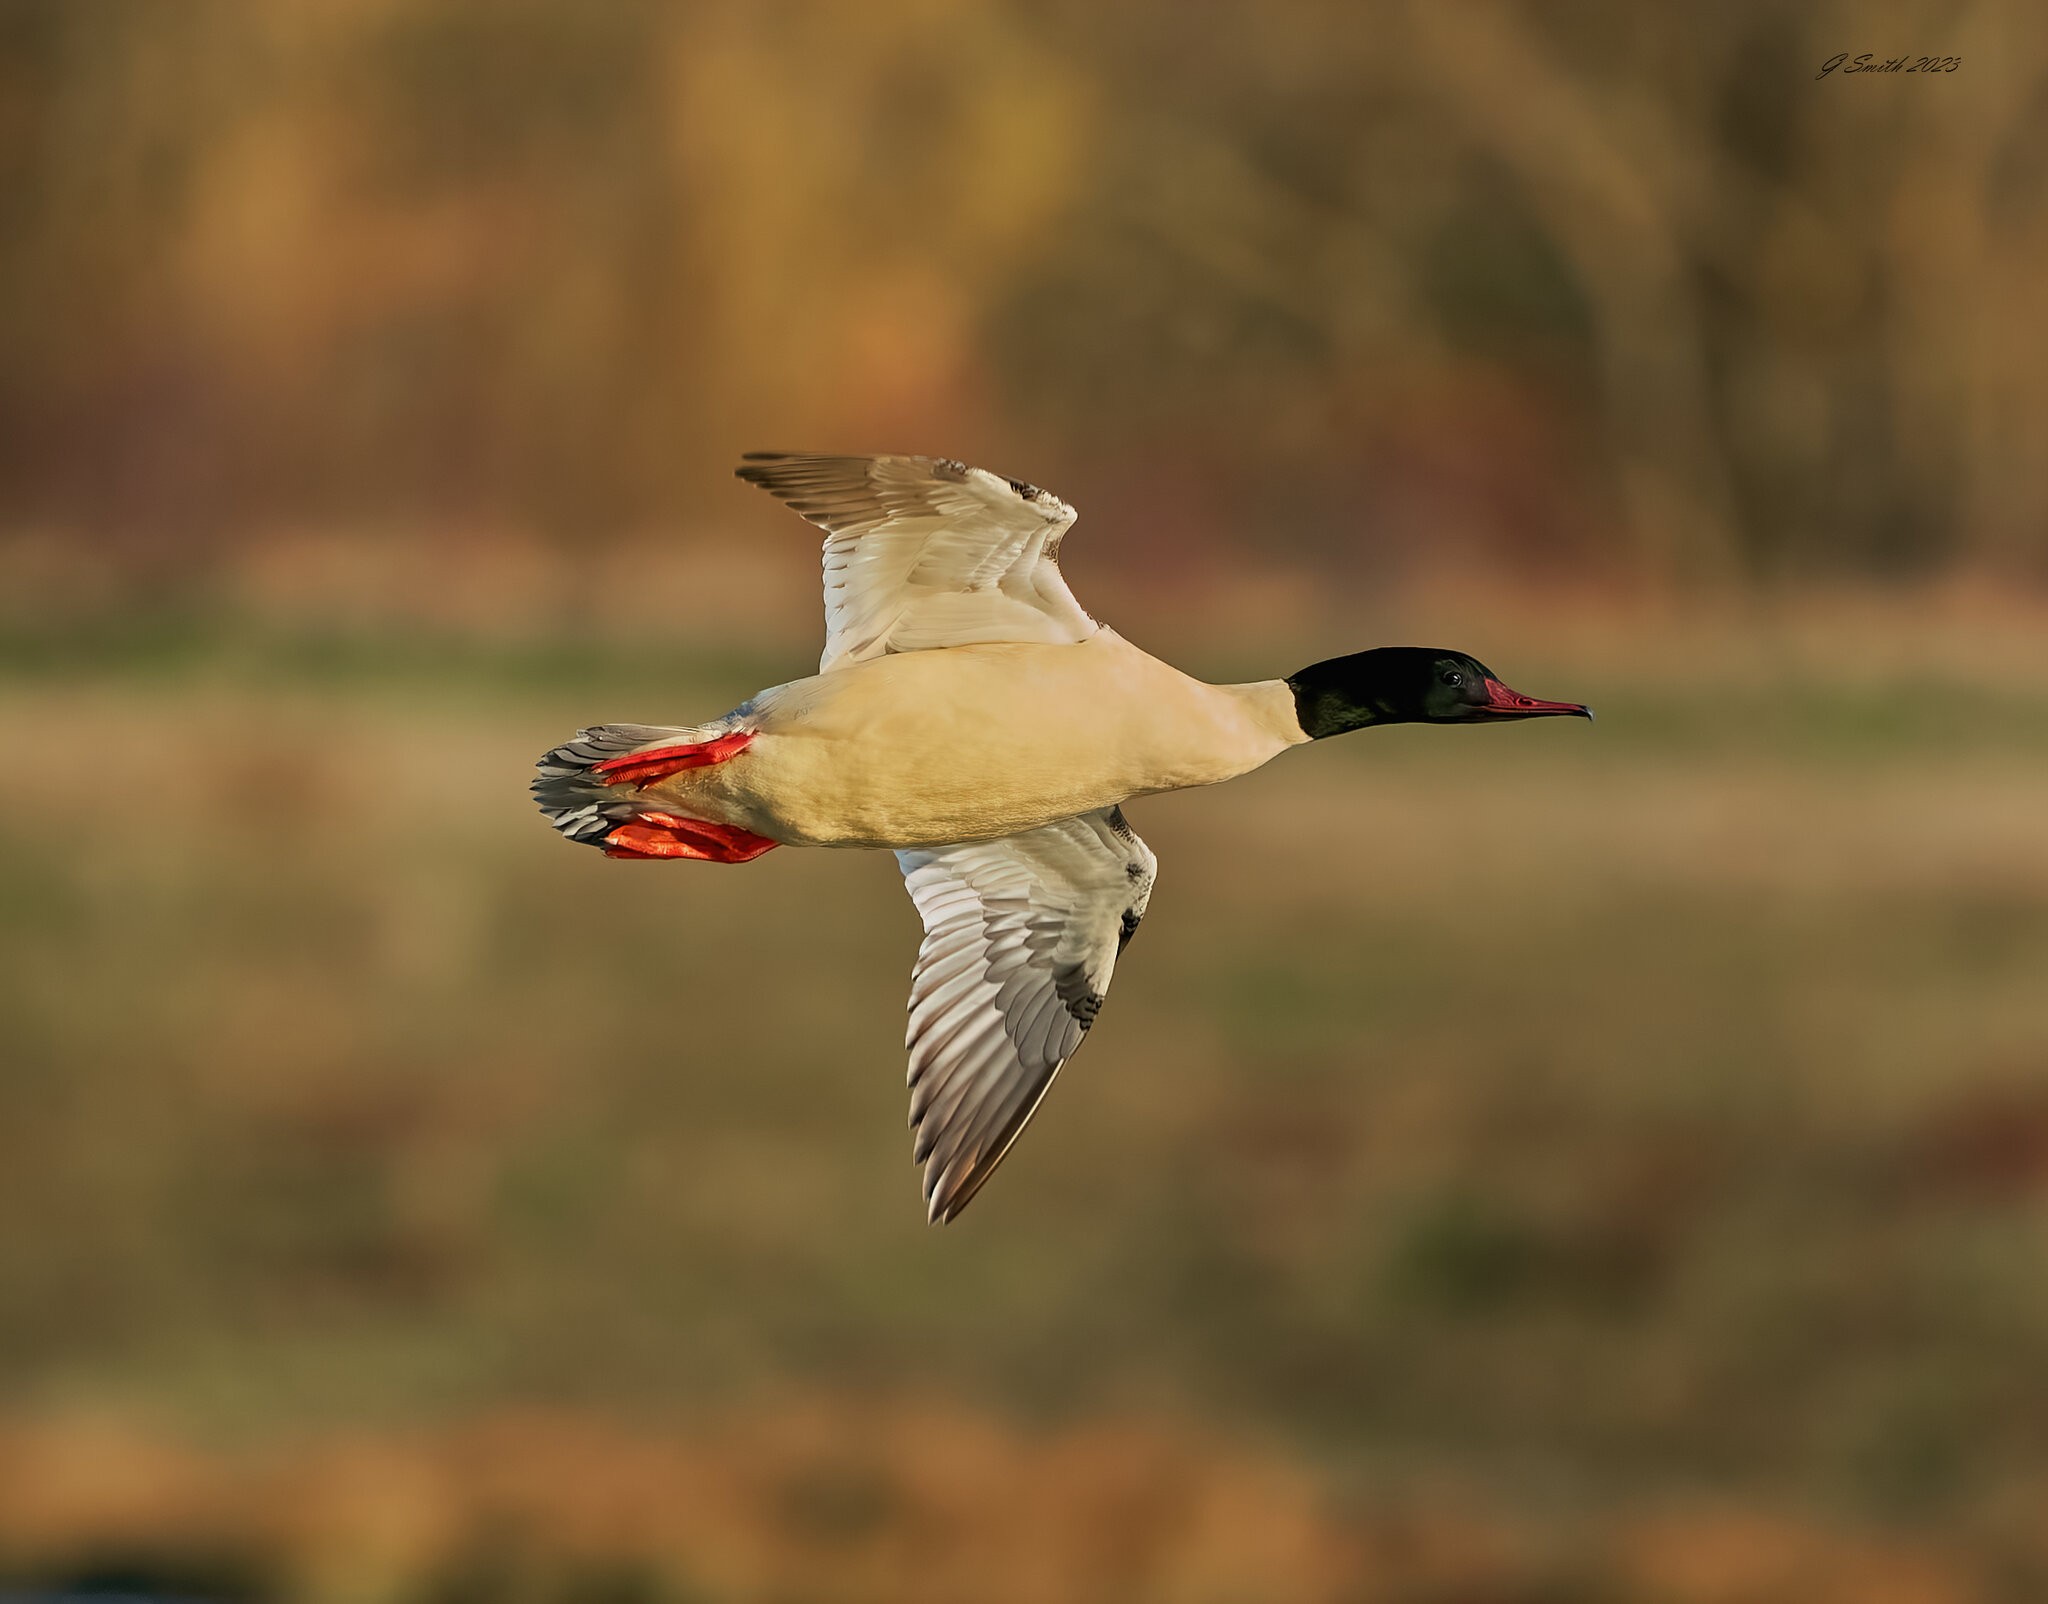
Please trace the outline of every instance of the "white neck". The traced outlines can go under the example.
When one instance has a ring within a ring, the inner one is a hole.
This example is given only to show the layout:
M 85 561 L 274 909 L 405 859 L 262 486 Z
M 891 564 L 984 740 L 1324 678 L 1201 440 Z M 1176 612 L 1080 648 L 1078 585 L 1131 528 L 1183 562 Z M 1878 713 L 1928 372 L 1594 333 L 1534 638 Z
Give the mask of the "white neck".
M 1240 706 L 1247 721 L 1257 730 L 1277 743 L 1275 751 L 1307 742 L 1312 738 L 1302 729 L 1297 713 L 1294 692 L 1286 681 L 1278 679 L 1216 686 L 1211 688 L 1232 700 Z

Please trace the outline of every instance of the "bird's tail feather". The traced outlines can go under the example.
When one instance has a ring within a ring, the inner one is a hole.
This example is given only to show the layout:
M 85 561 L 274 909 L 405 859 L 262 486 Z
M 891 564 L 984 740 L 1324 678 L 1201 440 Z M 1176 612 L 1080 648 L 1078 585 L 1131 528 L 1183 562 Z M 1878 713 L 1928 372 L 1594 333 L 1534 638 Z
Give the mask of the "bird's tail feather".
M 729 718 L 706 726 L 684 727 L 614 724 L 588 728 L 540 758 L 531 788 L 537 804 L 552 825 L 567 838 L 603 848 L 612 832 L 663 806 L 653 798 L 643 798 L 641 788 L 669 774 L 723 760 L 742 748 L 752 736 Z

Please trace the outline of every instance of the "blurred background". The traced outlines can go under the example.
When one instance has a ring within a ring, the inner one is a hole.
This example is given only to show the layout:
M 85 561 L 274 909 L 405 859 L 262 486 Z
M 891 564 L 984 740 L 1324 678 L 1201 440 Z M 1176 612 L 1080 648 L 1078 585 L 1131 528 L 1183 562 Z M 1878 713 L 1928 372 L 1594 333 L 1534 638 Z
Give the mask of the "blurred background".
M 1104 4 L 10 0 L 0 3 L 0 1109 L 0 1590 L 328 1604 L 1143 1604 L 1983 1604 L 2048 1596 L 2048 671 L 2048 10 L 2019 4 Z M 943 452 L 1050 486 L 1082 510 L 1066 571 L 1091 611 L 1205 677 L 1267 677 L 1377 642 L 1464 648 L 1531 693 L 1596 703 L 1598 726 L 1379 731 L 1289 757 L 1242 783 L 1134 807 L 1163 878 L 1101 1026 L 993 1187 L 947 1231 L 924 1225 L 904 1122 L 900 1022 L 918 923 L 886 856 L 781 852 L 748 867 L 611 864 L 553 838 L 524 795 L 532 758 L 585 722 L 701 720 L 816 661 L 816 535 L 728 475 L 755 448 Z M 1955 72 L 1815 76 L 1835 53 L 1961 57 Z

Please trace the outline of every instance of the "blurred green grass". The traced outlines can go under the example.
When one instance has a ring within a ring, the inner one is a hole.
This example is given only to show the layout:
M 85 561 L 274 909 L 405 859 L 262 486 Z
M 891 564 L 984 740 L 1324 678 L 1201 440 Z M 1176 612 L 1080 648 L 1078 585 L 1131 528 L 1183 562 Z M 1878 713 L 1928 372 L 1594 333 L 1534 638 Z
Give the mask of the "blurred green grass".
M 1511 1508 L 1632 1508 L 1687 1492 L 1972 1529 L 1984 1510 L 2040 1494 L 2048 1288 L 2037 1272 L 2048 1215 L 2048 684 L 1831 678 L 1677 681 L 1558 661 L 1512 678 L 1599 706 L 1598 725 L 1374 732 L 1293 754 L 1232 787 L 1133 805 L 1163 864 L 1158 898 L 1102 1022 L 993 1188 L 955 1228 L 924 1226 L 905 1131 L 899 1032 L 917 922 L 885 855 L 781 852 L 746 867 L 611 864 L 552 838 L 524 797 L 532 757 L 583 721 L 706 716 L 802 666 L 567 642 L 547 648 L 263 634 L 183 621 L 87 647 L 14 634 L 0 650 L 0 737 L 15 756 L 0 807 L 0 1365 L 9 1415 L 89 1407 L 230 1441 L 547 1406 L 704 1420 L 802 1395 L 956 1399 L 1055 1426 L 1131 1410 L 1268 1441 L 1336 1476 L 1453 1477 Z

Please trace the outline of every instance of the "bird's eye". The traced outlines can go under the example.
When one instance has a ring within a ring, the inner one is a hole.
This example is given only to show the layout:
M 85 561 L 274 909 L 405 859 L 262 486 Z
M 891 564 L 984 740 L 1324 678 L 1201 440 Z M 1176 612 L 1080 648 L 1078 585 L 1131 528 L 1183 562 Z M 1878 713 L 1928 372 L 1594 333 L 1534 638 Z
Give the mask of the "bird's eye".
M 1441 680 L 1444 685 L 1454 687 L 1462 685 L 1465 681 L 1462 673 L 1456 670 L 1445 670 L 1441 676 Z

